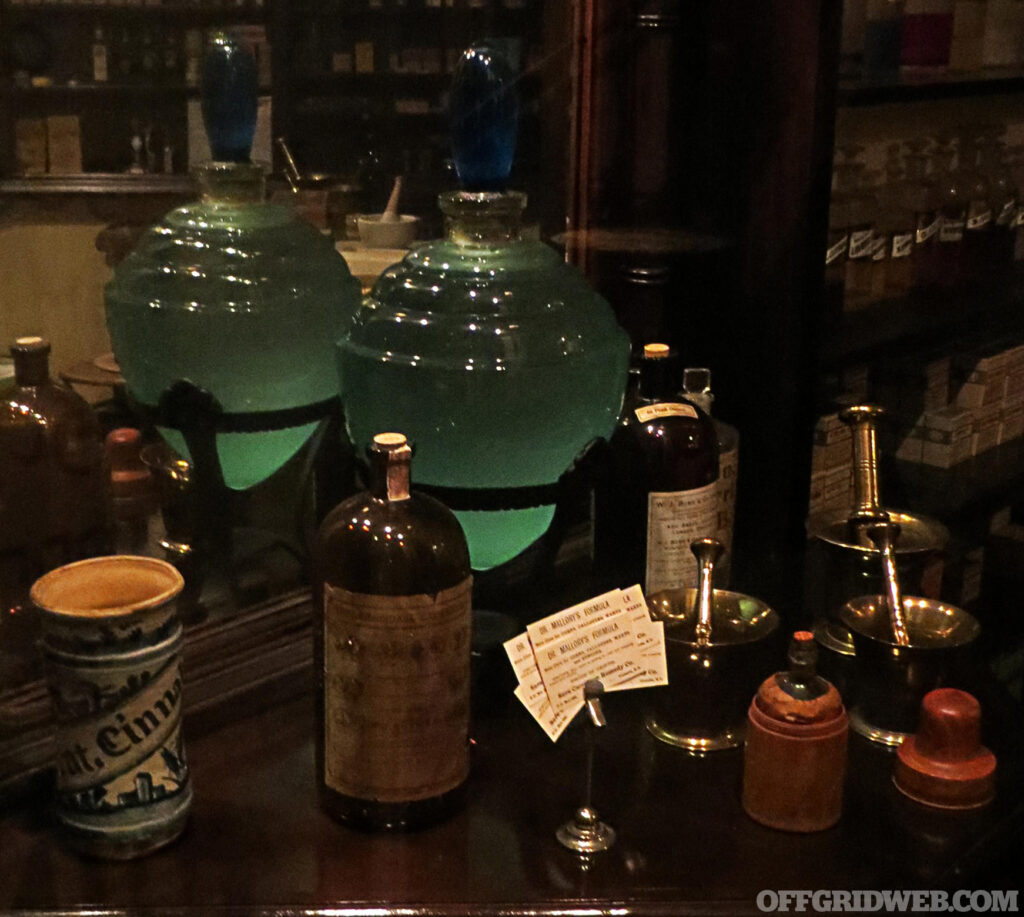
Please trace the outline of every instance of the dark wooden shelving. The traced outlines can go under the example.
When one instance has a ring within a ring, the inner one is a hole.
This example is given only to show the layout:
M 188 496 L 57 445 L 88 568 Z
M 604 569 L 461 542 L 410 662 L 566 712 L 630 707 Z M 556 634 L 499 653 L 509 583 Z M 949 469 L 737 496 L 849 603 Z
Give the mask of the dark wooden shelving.
M 366 94 L 380 95 L 404 91 L 439 91 L 447 88 L 451 83 L 452 75 L 448 73 L 425 73 L 380 71 L 369 73 L 331 73 L 313 74 L 296 77 L 293 83 L 294 90 L 300 93 L 309 95 L 330 94 L 350 89 Z
M 949 522 L 968 515 L 981 516 L 1013 502 L 1024 492 L 1024 439 L 1016 439 L 980 454 L 950 469 L 945 469 L 891 459 L 886 469 L 886 489 L 892 502 L 911 507 L 917 512 Z
M 865 106 L 895 103 L 899 104 L 930 100 L 966 98 L 1024 91 L 1024 68 L 991 68 L 975 72 L 897 73 L 890 76 L 873 76 L 848 77 L 840 80 L 838 101 L 841 106 Z
M 192 192 L 192 184 L 188 176 L 177 174 L 153 174 L 135 175 L 123 173 L 85 173 L 78 175 L 48 175 L 17 177 L 0 179 L 0 194 L 6 195 L 99 194 L 159 194 L 182 195 Z
M 489 0 L 480 6 L 470 6 L 463 0 L 454 5 L 445 2 L 436 6 L 429 6 L 422 0 L 407 0 L 403 3 L 385 0 L 374 6 L 366 0 L 335 0 L 331 2 L 311 2 L 304 0 L 291 6 L 296 15 L 305 16 L 311 15 L 350 18 L 367 16 L 376 17 L 399 17 L 423 15 L 434 16 L 443 15 L 465 17 L 492 15 L 519 16 L 530 13 L 536 13 L 537 3 L 533 0 L 518 6 L 510 6 L 499 0 Z
M 820 365 L 830 366 L 870 359 L 906 346 L 925 347 L 982 329 L 990 336 L 1024 328 L 1024 268 L 1016 267 L 1004 279 L 946 290 L 923 290 L 904 297 L 883 300 L 859 311 L 847 312 L 829 323 L 820 352 Z
M 11 85 L 3 88 L 0 92 L 13 100 L 82 98 L 129 94 L 168 97 L 198 97 L 200 89 L 180 83 L 164 83 L 82 82 L 69 84 L 65 83 L 46 86 L 27 86 Z
M 7 2 L 4 12 L 13 20 L 25 20 L 35 17 L 61 16 L 65 18 L 87 18 L 91 21 L 124 20 L 128 18 L 150 19 L 161 18 L 168 20 L 187 19 L 190 25 L 203 26 L 219 23 L 235 25 L 248 23 L 261 24 L 266 20 L 265 10 L 240 7 L 215 6 L 206 2 L 193 5 L 177 4 L 144 5 L 86 4 L 20 4 Z

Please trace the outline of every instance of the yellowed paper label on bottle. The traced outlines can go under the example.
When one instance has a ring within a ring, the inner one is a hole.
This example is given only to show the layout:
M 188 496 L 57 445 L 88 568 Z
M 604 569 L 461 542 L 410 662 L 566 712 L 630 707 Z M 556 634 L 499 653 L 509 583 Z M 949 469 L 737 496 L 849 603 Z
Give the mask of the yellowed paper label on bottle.
M 327 786 L 344 795 L 384 802 L 408 802 L 440 795 L 460 785 L 468 775 L 468 731 L 470 688 L 471 577 L 436 595 L 384 596 L 353 593 L 325 583 L 324 602 L 324 778 Z
M 697 562 L 690 549 L 691 542 L 698 538 L 714 536 L 718 529 L 718 488 L 717 481 L 703 487 L 677 492 L 651 492 L 648 496 L 648 512 L 645 592 L 648 596 L 657 591 L 669 588 L 691 587 L 696 585 Z
M 692 405 L 684 403 L 670 403 L 666 402 L 640 407 L 635 410 L 635 415 L 640 423 L 646 423 L 652 420 L 663 417 L 678 416 L 694 419 L 698 416 L 696 410 Z
M 714 537 L 721 541 L 727 555 L 731 550 L 733 537 L 738 469 L 738 448 L 735 447 L 719 453 L 719 477 L 717 483 L 717 517 Z

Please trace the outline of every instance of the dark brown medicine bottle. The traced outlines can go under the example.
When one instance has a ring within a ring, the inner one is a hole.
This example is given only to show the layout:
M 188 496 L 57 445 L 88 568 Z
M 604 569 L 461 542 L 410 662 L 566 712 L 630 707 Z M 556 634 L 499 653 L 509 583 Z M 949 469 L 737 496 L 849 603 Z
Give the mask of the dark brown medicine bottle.
M 100 426 L 90 406 L 75 392 L 54 382 L 49 375 L 50 342 L 40 337 L 21 337 L 11 346 L 15 375 L 14 381 L 0 384 L 0 592 L 7 607 L 12 608 L 27 596 L 27 588 L 42 574 L 63 564 L 110 551 L 109 492 L 103 465 L 103 442 Z
M 410 490 L 411 449 L 402 434 L 386 433 L 376 435 L 369 451 L 370 489 L 341 503 L 323 520 L 318 539 L 317 619 L 314 630 L 318 692 L 316 760 L 320 801 L 324 810 L 348 825 L 367 830 L 402 830 L 424 826 L 450 815 L 461 802 L 469 767 L 471 576 L 468 550 L 463 532 L 453 514 L 438 501 Z
M 695 539 L 715 535 L 718 523 L 716 483 L 719 475 L 718 440 L 713 422 L 705 412 L 678 394 L 680 383 L 678 362 L 665 344 L 647 344 L 641 362 L 638 394 L 626 407 L 619 425 L 611 437 L 595 490 L 593 530 L 595 571 L 604 586 L 622 588 L 639 582 L 647 595 L 665 588 L 692 587 L 696 581 L 697 565 L 689 546 Z

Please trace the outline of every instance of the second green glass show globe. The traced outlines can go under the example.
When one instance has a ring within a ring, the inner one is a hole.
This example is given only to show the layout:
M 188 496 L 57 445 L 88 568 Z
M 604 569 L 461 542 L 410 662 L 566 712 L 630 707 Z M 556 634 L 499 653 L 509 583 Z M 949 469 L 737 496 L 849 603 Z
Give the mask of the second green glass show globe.
M 451 489 L 446 497 L 466 533 L 473 569 L 484 570 L 511 560 L 547 531 L 556 508 L 552 486 L 594 439 L 610 436 L 620 410 L 627 375 L 629 343 L 609 307 L 551 247 L 522 238 L 520 228 L 526 196 L 505 190 L 514 157 L 518 117 L 517 76 L 497 45 L 485 42 L 467 48 L 456 67 L 450 100 L 454 161 L 464 190 L 439 196 L 447 238 L 419 247 L 381 275 L 339 345 L 339 367 L 347 424 L 354 443 L 364 444 L 381 430 L 402 431 L 416 450 L 416 483 Z
M 515 192 L 462 192 L 443 194 L 439 200 L 447 222 L 447 238 L 419 247 L 381 275 L 339 345 L 339 366 L 347 424 L 353 443 L 366 443 L 380 430 L 400 430 L 416 448 L 416 481 L 433 486 L 486 490 L 552 485 L 594 438 L 610 436 L 620 409 L 627 376 L 629 343 L 609 307 L 549 245 L 520 238 L 520 219 L 526 197 Z M 555 505 L 551 503 L 513 510 L 455 510 L 467 536 L 473 568 L 485 570 L 511 559 L 542 535 L 550 525 Z

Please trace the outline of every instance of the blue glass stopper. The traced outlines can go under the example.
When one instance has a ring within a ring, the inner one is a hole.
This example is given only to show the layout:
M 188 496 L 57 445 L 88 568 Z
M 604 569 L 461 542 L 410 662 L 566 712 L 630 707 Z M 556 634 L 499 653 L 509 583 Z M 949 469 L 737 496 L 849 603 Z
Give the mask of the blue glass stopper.
M 506 59 L 493 44 L 481 43 L 472 46 L 463 52 L 456 68 L 451 95 L 452 141 L 455 165 L 462 187 L 468 191 L 504 191 L 513 162 L 517 138 L 518 102 L 514 74 Z
M 211 41 L 205 57 L 202 84 L 202 110 L 205 127 L 213 160 L 223 162 L 249 162 L 256 124 L 258 80 L 256 63 L 250 51 L 227 35 L 218 34 Z

